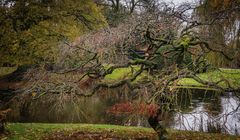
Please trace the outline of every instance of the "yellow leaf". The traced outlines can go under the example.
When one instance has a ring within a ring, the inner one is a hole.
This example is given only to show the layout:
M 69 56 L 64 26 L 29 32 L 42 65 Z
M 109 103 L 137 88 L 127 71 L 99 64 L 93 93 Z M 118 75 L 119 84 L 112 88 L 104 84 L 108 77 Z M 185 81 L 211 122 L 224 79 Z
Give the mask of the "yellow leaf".
M 37 93 L 36 92 L 32 92 L 32 96 L 35 97 Z

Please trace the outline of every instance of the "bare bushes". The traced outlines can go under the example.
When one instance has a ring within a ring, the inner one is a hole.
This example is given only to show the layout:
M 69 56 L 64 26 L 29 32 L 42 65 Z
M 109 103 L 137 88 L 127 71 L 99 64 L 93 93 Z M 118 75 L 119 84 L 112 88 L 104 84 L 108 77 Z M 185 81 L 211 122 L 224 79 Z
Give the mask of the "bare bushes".
M 16 96 L 9 102 L 9 107 L 14 108 L 10 116 L 10 120 L 16 122 L 66 122 L 71 123 L 75 122 L 92 123 L 103 123 L 110 122 L 118 124 L 121 123 L 123 118 L 119 117 L 117 122 L 113 118 L 106 114 L 107 108 L 117 102 L 127 100 L 132 98 L 129 93 L 129 90 L 122 88 L 112 90 L 108 89 L 102 89 L 98 90 L 98 94 L 90 97 L 80 97 L 73 93 L 61 92 L 63 93 L 50 93 L 52 92 L 41 94 L 41 92 L 23 93 Z
M 226 131 L 222 125 L 220 123 L 216 122 L 208 121 L 207 124 L 207 132 L 210 133 L 222 133 L 226 132 Z
M 130 17 L 128 21 L 126 21 L 120 24 L 116 27 L 108 27 L 82 36 L 78 38 L 72 43 L 71 42 L 71 46 L 75 47 L 76 46 L 85 46 L 85 48 L 89 50 L 98 54 L 99 58 L 100 61 L 104 63 L 122 63 L 126 62 L 127 57 L 126 50 L 123 49 L 125 44 L 124 44 L 126 39 L 128 38 L 131 32 L 136 25 L 137 24 L 136 19 L 136 17 L 132 16 Z
M 19 91 L 20 93 L 15 96 L 8 104 L 9 107 L 14 108 L 11 114 L 11 121 L 30 122 L 87 122 L 89 123 L 104 122 L 104 116 L 106 109 L 107 104 L 109 104 L 107 99 L 116 99 L 127 98 L 128 95 L 125 95 L 129 90 L 122 87 L 113 91 L 106 89 L 100 89 L 97 91 L 99 95 L 95 95 L 90 98 L 86 97 L 81 97 L 81 94 L 87 94 L 95 84 L 98 80 L 87 76 L 83 77 L 85 73 L 83 69 L 66 73 L 47 71 L 43 68 L 34 68 L 29 70 L 25 74 L 25 79 L 28 79 L 28 83 L 26 83 L 26 86 Z M 116 93 L 119 91 L 119 94 Z

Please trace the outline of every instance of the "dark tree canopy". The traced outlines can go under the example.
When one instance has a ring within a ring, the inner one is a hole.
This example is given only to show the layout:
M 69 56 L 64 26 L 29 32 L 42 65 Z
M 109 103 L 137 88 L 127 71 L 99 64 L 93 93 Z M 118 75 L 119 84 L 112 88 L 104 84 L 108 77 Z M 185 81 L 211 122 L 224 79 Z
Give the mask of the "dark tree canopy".
M 49 1 L 27 0 L 10 1 L 2 1 L 0 9 L 1 11 L 0 18 L 1 22 L 0 37 L 1 60 L 1 64 L 6 63 L 17 64 L 15 65 L 38 63 L 44 61 L 52 61 L 56 59 L 55 52 L 59 50 L 58 46 L 64 38 L 71 40 L 75 39 L 78 36 L 89 30 L 96 29 L 105 25 L 105 20 L 98 7 L 90 0 L 71 0 Z
M 220 50 L 224 50 L 228 55 L 233 54 L 231 57 L 234 61 L 229 61 L 229 59 L 227 59 L 221 54 L 217 53 L 213 53 L 208 57 L 210 61 L 214 64 L 218 66 L 225 67 L 225 66 L 230 67 L 239 67 L 239 41 L 240 27 L 239 29 L 240 1 L 238 0 L 221 0 L 217 1 L 211 0 L 204 0 L 200 1 L 200 6 L 196 9 L 196 13 L 200 20 L 204 22 L 208 22 L 212 26 L 206 26 L 201 29 L 202 33 L 204 34 L 206 38 L 210 38 L 211 41 L 208 42 L 212 47 Z M 217 56 L 219 59 L 215 59 Z

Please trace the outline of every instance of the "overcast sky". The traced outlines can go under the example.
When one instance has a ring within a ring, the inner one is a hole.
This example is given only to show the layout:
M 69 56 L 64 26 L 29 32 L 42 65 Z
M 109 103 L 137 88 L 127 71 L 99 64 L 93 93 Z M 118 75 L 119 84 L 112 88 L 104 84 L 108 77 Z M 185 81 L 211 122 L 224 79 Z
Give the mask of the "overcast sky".
M 172 2 L 177 5 L 182 3 L 189 2 L 194 3 L 198 0 L 161 0 L 167 2 Z

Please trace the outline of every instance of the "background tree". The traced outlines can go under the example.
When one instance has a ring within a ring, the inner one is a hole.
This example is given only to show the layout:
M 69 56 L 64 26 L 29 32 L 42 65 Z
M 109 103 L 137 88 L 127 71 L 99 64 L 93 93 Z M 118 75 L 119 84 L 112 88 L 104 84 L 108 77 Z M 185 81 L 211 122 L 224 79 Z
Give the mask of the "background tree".
M 234 59 L 234 61 L 230 61 L 227 59 L 222 55 L 218 53 L 211 53 L 208 58 L 211 62 L 217 66 L 224 67 L 235 67 L 233 68 L 239 67 L 239 30 L 240 32 L 239 23 L 239 14 L 240 4 L 238 0 L 232 0 L 234 1 L 226 0 L 222 0 L 218 1 L 212 0 L 202 0 L 200 1 L 200 5 L 196 10 L 196 12 L 199 17 L 199 19 L 203 21 L 207 22 L 212 25 L 210 26 L 206 26 L 201 28 L 202 34 L 204 34 L 207 38 L 211 38 L 211 42 L 210 40 L 208 44 L 217 49 L 222 49 L 228 53 L 229 54 L 233 54 L 231 58 L 232 59 Z M 232 51 L 230 50 L 234 50 L 234 52 Z
M 104 14 L 110 26 L 115 26 L 115 27 L 120 23 L 125 20 L 128 20 L 129 17 L 134 14 L 138 14 L 145 11 L 153 11 L 157 9 L 157 4 L 158 6 L 160 2 L 157 0 L 104 0 L 100 1 L 96 1 L 97 4 L 103 6 L 104 12 Z
M 92 29 L 96 29 L 105 25 L 106 23 L 102 15 L 100 10 L 93 2 L 89 0 L 85 1 L 82 0 L 78 1 L 73 0 L 67 1 L 63 0 L 59 1 L 46 1 L 24 0 L 16 1 L 2 1 L 1 7 L 1 13 L 0 18 L 1 22 L 0 41 L 1 64 L 8 63 L 17 65 L 26 64 L 33 64 L 40 63 L 45 61 L 52 62 L 56 59 L 56 55 L 59 50 L 59 43 L 65 38 L 71 40 L 87 31 Z

